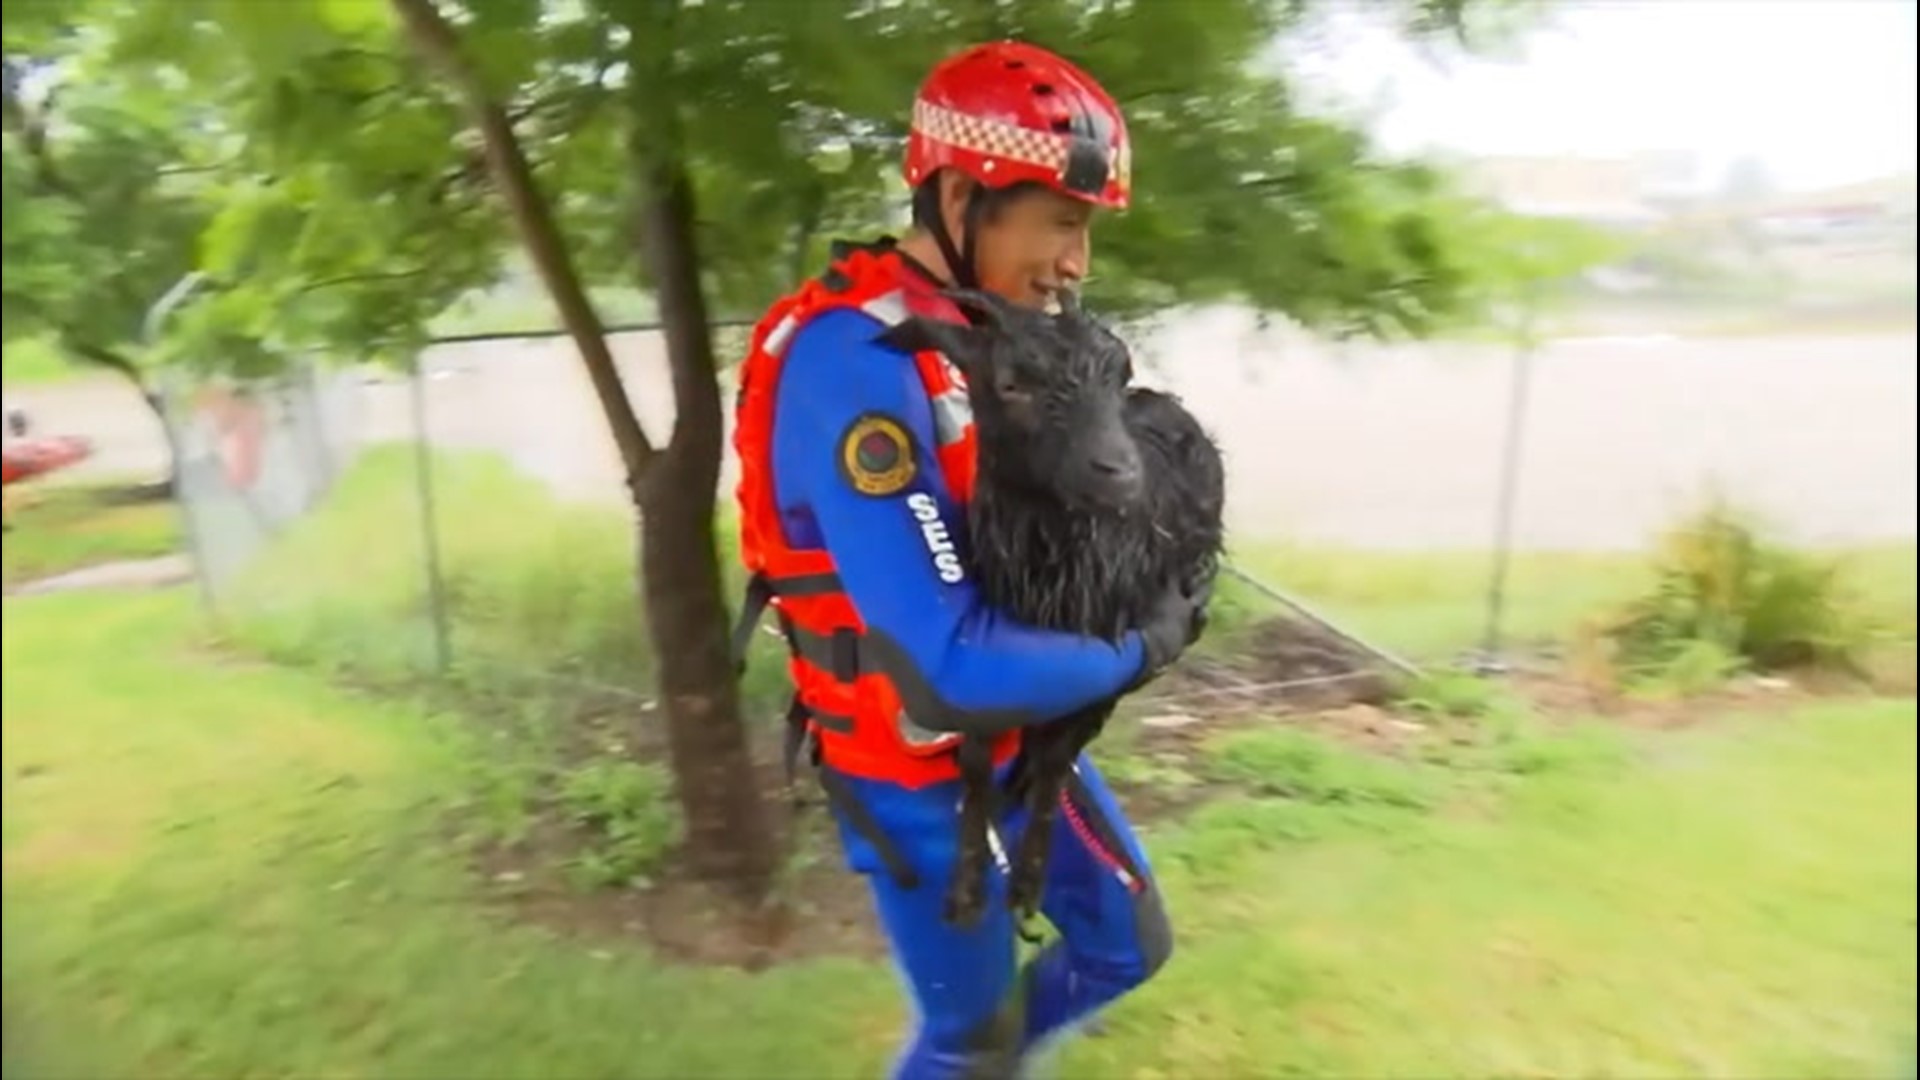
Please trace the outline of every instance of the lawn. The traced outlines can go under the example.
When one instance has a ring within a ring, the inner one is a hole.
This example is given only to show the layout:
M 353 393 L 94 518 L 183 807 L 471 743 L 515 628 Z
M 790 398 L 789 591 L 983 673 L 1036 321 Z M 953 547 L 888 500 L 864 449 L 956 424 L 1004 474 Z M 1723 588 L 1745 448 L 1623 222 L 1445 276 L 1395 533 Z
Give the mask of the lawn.
M 171 501 L 131 492 L 125 484 L 57 483 L 24 485 L 8 491 L 8 530 L 0 547 L 0 570 L 6 586 L 115 560 L 150 558 L 180 550 L 179 512 Z
M 1148 833 L 1179 931 L 1176 958 L 1154 985 L 1113 1012 L 1107 1036 L 1069 1047 L 1062 1074 L 1085 1077 L 1555 1075 L 1886 1076 L 1909 1061 L 1915 1002 L 1915 708 L 1911 699 L 1850 700 L 1723 718 L 1682 731 L 1634 732 L 1499 713 L 1473 739 L 1406 762 L 1362 756 L 1277 725 L 1221 739 L 1204 755 L 1209 769 L 1250 780 L 1243 797 L 1215 802 Z M 755 1076 L 874 1076 L 884 1069 L 903 1019 L 894 978 L 880 965 L 820 959 L 756 975 L 663 966 L 633 940 L 575 940 L 507 922 L 478 900 L 441 823 L 467 775 L 453 715 L 341 690 L 313 672 L 236 659 L 199 639 L 188 593 L 22 597 L 4 601 L 6 1075 Z
M 463 679 L 498 683 L 516 672 L 563 673 L 639 691 L 648 684 L 646 642 L 632 610 L 632 527 L 628 515 L 601 507 L 557 503 L 548 491 L 492 454 L 442 452 L 432 463 L 450 646 Z M 246 645 L 276 659 L 387 679 L 431 667 L 435 653 L 412 450 L 401 445 L 368 449 L 322 507 L 240 578 L 222 586 L 222 604 Z M 1236 543 L 1233 558 L 1243 570 L 1300 598 L 1365 638 L 1419 659 L 1449 660 L 1480 643 L 1491 557 L 1479 551 L 1368 552 L 1260 541 Z M 1503 625 L 1509 645 L 1563 640 L 1600 607 L 1638 592 L 1648 581 L 1644 559 L 1635 553 L 1520 552 L 1511 561 Z M 1851 588 L 1892 636 L 1913 636 L 1917 552 L 1913 543 L 1891 543 L 1838 552 Z M 1227 625 L 1281 613 L 1282 607 L 1229 577 L 1216 592 L 1216 615 Z M 779 645 L 761 640 L 747 685 L 752 696 L 776 711 L 784 705 Z M 738 564 L 729 551 L 723 563 L 734 574 Z

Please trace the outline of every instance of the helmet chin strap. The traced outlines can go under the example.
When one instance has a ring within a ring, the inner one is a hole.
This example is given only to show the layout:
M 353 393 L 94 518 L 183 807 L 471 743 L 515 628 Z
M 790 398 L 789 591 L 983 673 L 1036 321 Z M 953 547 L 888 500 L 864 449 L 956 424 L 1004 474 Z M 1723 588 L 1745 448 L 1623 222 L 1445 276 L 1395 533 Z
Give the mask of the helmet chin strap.
M 957 249 L 945 225 L 944 217 L 936 218 L 930 231 L 945 259 L 954 287 L 961 289 L 980 289 L 980 285 L 975 267 L 976 239 L 985 207 L 984 189 L 976 185 L 971 189 L 963 215 L 963 236 L 961 246 Z

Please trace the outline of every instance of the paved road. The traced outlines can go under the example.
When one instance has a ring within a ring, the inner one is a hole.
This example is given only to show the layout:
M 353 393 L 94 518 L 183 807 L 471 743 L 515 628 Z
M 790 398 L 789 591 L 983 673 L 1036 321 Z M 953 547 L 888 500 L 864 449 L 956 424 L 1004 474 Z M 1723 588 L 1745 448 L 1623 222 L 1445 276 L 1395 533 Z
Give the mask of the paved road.
M 1534 365 L 1515 537 L 1522 546 L 1604 548 L 1636 545 L 1710 481 L 1765 511 L 1810 544 L 1916 536 L 1916 337 L 1907 333 L 1845 337 L 1570 340 L 1548 346 Z M 1216 433 L 1229 457 L 1231 513 L 1237 531 L 1376 547 L 1484 547 L 1491 535 L 1512 359 L 1504 350 L 1452 346 L 1337 349 L 1255 329 L 1237 312 L 1207 312 L 1139 340 L 1142 358 L 1161 367 L 1147 377 L 1179 391 Z M 571 498 L 620 500 L 618 465 L 588 386 L 565 342 L 545 340 L 442 347 L 428 353 L 430 428 L 438 444 L 499 449 Z M 160 430 L 130 393 L 107 381 L 8 393 L 9 403 L 29 407 L 40 429 L 82 431 L 100 440 L 94 472 L 154 471 L 159 461 Z M 630 335 L 616 344 L 644 424 L 660 438 L 671 429 L 672 409 L 657 339 Z M 409 429 L 404 385 L 373 382 L 357 392 L 354 408 L 362 438 L 399 438 Z

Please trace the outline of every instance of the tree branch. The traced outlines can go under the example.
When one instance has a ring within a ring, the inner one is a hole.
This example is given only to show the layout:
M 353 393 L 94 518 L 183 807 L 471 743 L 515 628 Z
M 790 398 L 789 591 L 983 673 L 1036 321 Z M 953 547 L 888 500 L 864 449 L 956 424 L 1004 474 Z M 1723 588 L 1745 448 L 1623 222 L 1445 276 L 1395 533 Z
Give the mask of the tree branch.
M 149 383 L 137 364 L 123 353 L 97 344 L 80 336 L 70 327 L 64 327 L 59 330 L 62 344 L 66 349 L 88 361 L 119 374 L 130 382 L 145 403 L 165 425 L 167 421 L 164 401 L 159 393 Z
M 584 362 L 626 468 L 628 485 L 638 504 L 642 477 L 655 454 L 627 396 L 598 315 L 592 307 L 555 222 L 550 205 L 539 189 L 507 113 L 489 93 L 479 74 L 463 54 L 458 37 L 431 0 L 389 0 L 421 57 L 439 70 L 457 89 L 472 123 L 482 134 L 488 168 L 508 205 L 521 238 Z
M 30 311 L 47 330 L 51 330 L 62 349 L 97 365 L 119 373 L 134 383 L 143 396 L 151 396 L 144 377 L 134 362 L 123 353 L 98 344 L 88 335 L 79 330 L 71 321 L 56 316 L 35 297 L 15 291 L 5 291 L 0 294 L 5 303 Z
M 135 384 L 144 395 L 147 389 L 144 376 L 130 358 L 122 353 L 96 344 L 79 336 L 71 327 L 60 329 L 61 343 L 74 354 L 99 366 L 116 372 Z
M 446 171 L 435 182 L 427 194 L 427 205 L 438 207 L 444 203 L 461 184 L 481 184 L 487 179 L 488 164 L 484 154 L 470 153 L 459 165 Z
M 402 280 L 422 276 L 427 273 L 427 268 L 422 267 L 405 270 L 342 275 L 305 284 L 297 292 L 301 294 L 315 292 L 323 289 L 356 284 Z

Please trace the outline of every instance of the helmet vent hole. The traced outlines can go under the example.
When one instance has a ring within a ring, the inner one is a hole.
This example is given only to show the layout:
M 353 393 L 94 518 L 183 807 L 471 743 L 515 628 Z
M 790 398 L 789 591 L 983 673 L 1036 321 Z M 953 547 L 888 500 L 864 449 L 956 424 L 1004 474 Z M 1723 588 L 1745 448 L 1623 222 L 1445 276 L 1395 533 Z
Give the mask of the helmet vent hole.
M 1055 89 L 1050 83 L 1036 83 L 1033 87 L 1033 93 L 1038 96 L 1050 96 L 1055 93 Z
M 1020 70 L 1026 68 L 1026 63 L 1024 60 L 1012 59 L 1004 62 L 1004 65 L 1007 70 Z
M 1051 126 L 1054 132 L 1062 134 L 1070 134 L 1073 130 L 1073 124 L 1071 119 L 1062 117 L 1054 120 Z

